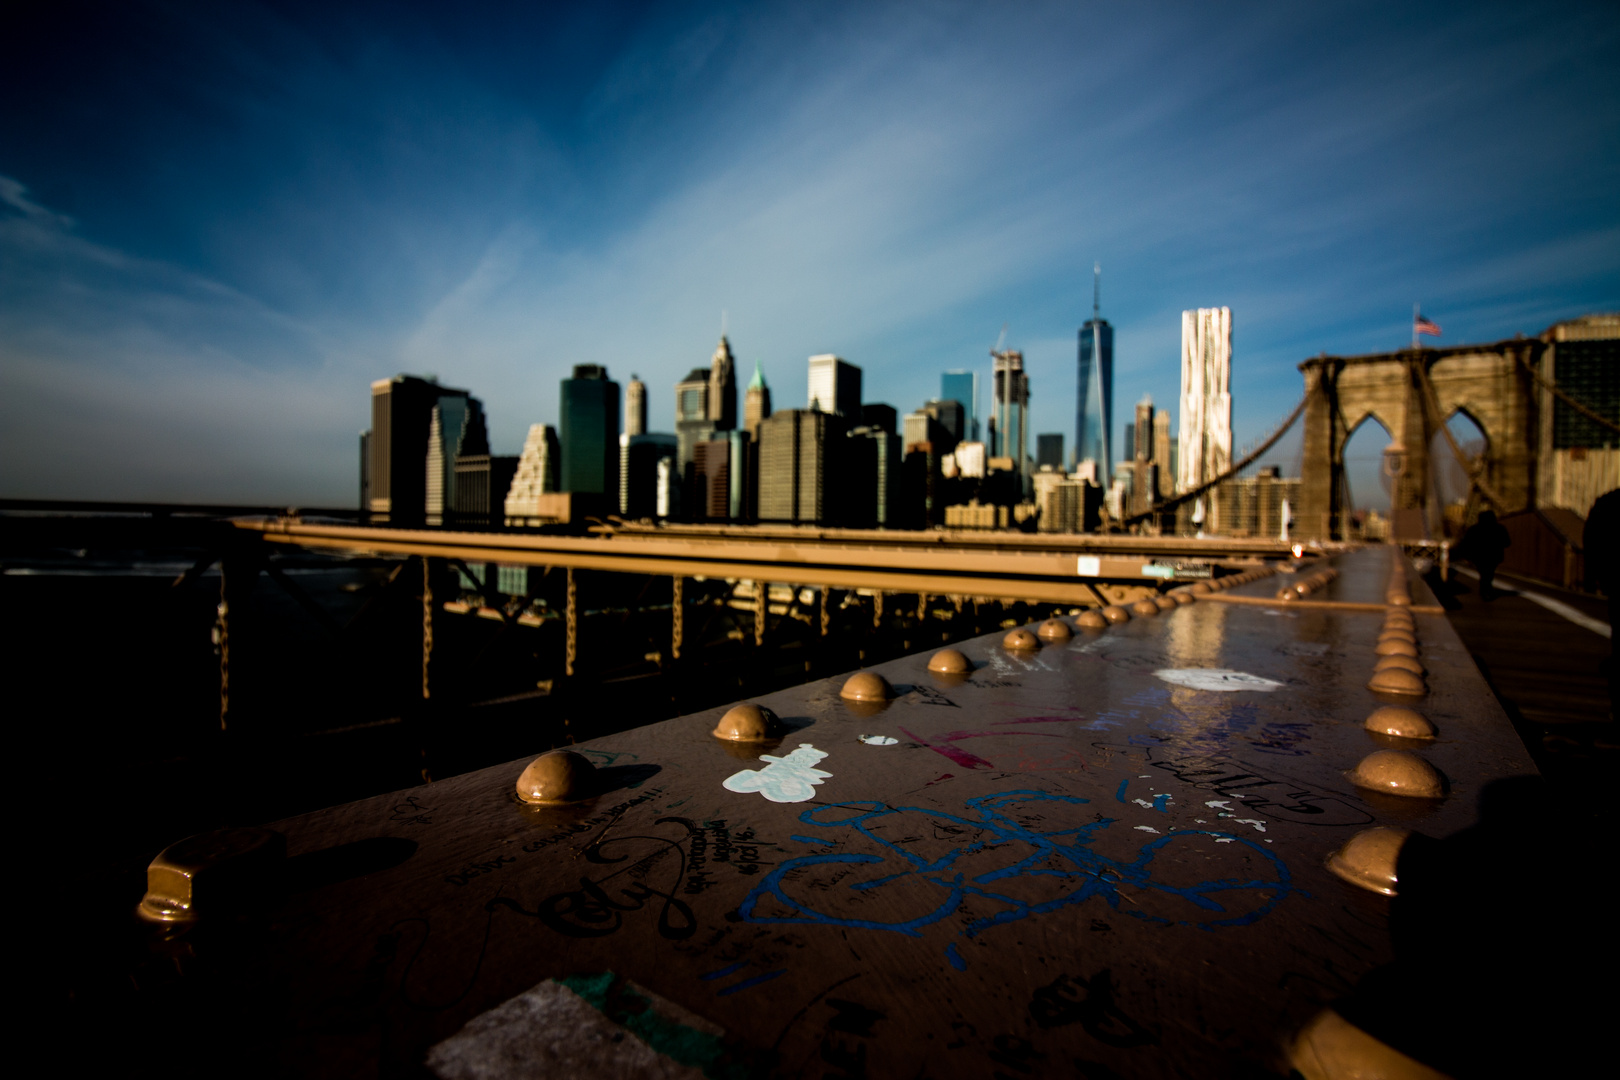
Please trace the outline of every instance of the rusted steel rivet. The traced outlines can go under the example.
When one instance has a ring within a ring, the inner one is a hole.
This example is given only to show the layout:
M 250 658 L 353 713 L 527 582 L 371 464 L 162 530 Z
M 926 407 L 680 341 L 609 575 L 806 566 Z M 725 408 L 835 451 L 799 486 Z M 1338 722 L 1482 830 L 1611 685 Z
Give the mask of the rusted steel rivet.
M 868 702 L 879 702 L 886 701 L 893 697 L 892 687 L 883 676 L 875 672 L 858 672 L 850 677 L 840 690 L 840 696 L 853 701 Z
M 1413 656 L 1418 656 L 1417 647 L 1411 642 L 1397 638 L 1388 638 L 1379 641 L 1375 647 L 1375 654 L 1381 656 L 1398 655 Z
M 1357 786 L 1389 794 L 1423 798 L 1438 798 L 1444 793 L 1440 774 L 1426 760 L 1414 753 L 1404 750 L 1381 750 L 1368 755 L 1347 776 Z
M 1384 621 L 1383 629 L 1388 630 L 1392 629 L 1403 630 L 1414 633 L 1416 628 L 1415 620 L 1402 611 L 1392 611 Z
M 1143 599 L 1131 605 L 1130 611 L 1136 617 L 1150 617 L 1159 613 L 1159 608 L 1155 601 L 1148 599 Z
M 1003 639 L 1002 644 L 1003 648 L 1013 651 L 1031 651 L 1040 648 L 1040 641 L 1035 634 L 1024 628 L 1018 628 L 1007 633 Z
M 1072 631 L 1068 624 L 1057 618 L 1050 618 L 1039 625 L 1035 632 L 1038 638 L 1047 642 L 1060 642 L 1069 640 L 1072 636 Z
M 1375 672 L 1367 687 L 1375 692 L 1411 696 L 1423 696 L 1427 692 L 1422 679 L 1418 674 L 1398 668 L 1389 667 Z
M 715 737 L 731 741 L 765 741 L 782 733 L 779 719 L 770 709 L 754 704 L 742 704 L 733 707 L 721 717 L 712 733 Z
M 1416 644 L 1415 630 L 1411 628 L 1402 626 L 1387 626 L 1378 633 L 1378 641 L 1391 640 L 1402 640 Z
M 1109 621 L 1101 612 L 1093 610 L 1087 610 L 1077 617 L 1076 622 L 1077 626 L 1084 630 L 1102 630 L 1108 627 Z
M 1410 596 L 1405 593 L 1393 593 L 1387 598 L 1389 604 L 1398 607 L 1403 607 L 1411 605 L 1412 601 Z
M 1404 1054 L 1345 1020 L 1335 1010 L 1327 1009 L 1317 1015 L 1296 1037 L 1288 1048 L 1289 1061 L 1294 1071 L 1309 1080 L 1336 1080 L 1340 1078 L 1381 1078 L 1385 1080 L 1448 1080 L 1445 1075 Z
M 1354 835 L 1327 859 L 1327 868 L 1341 879 L 1364 888 L 1390 896 L 1397 895 L 1397 862 L 1400 850 L 1411 834 L 1409 830 L 1378 826 L 1366 829 Z
M 228 828 L 199 834 L 174 843 L 154 857 L 147 870 L 147 888 L 136 912 L 145 921 L 168 924 L 188 924 L 200 918 L 229 915 L 254 906 L 266 893 L 286 853 L 286 838 L 281 834 L 264 828 Z
M 1419 676 L 1424 675 L 1424 669 L 1420 661 L 1415 657 L 1404 655 L 1386 655 L 1378 658 L 1374 666 L 1374 674 L 1387 670 L 1400 670 L 1410 672 Z
M 1178 589 L 1169 594 L 1170 598 L 1178 605 L 1185 605 L 1195 603 L 1197 598 L 1193 589 Z
M 1174 610 L 1178 605 L 1174 599 L 1166 595 L 1162 595 L 1153 599 L 1153 601 L 1161 612 Z
M 938 651 L 931 656 L 927 666 L 929 671 L 941 674 L 967 674 L 971 672 L 972 666 L 966 655 L 954 648 L 946 648 Z
M 1401 706 L 1382 706 L 1369 715 L 1364 723 L 1365 730 L 1394 737 L 1418 739 L 1430 739 L 1434 737 L 1436 729 L 1428 719 L 1415 710 Z
M 1208 581 L 1201 581 L 1194 584 L 1191 588 L 1192 593 L 1198 595 L 1205 595 L 1214 590 L 1214 585 Z
M 1132 615 L 1125 607 L 1118 605 L 1108 605 L 1101 610 L 1101 614 L 1110 624 L 1116 624 L 1128 622 Z
M 1275 598 L 1280 601 L 1287 602 L 1294 601 L 1300 599 L 1300 595 L 1292 588 L 1283 588 L 1276 593 Z
M 516 784 L 517 795 L 526 803 L 547 804 L 577 801 L 589 797 L 594 791 L 595 766 L 584 756 L 570 750 L 553 750 L 539 756 L 524 769 Z

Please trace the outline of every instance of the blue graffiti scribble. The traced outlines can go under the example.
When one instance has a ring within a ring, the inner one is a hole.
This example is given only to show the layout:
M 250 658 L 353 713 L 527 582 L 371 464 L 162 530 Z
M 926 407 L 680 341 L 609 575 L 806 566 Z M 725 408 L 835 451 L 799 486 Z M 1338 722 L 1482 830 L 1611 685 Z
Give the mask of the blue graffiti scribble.
M 1121 780 L 1115 796 L 1116 800 L 1122 804 L 1126 802 L 1125 795 L 1129 782 L 1129 777 Z
M 972 798 L 963 805 L 972 818 L 919 807 L 890 807 L 876 801 L 819 806 L 802 812 L 800 822 L 823 829 L 853 829 L 886 853 L 836 852 L 798 856 L 777 866 L 747 896 L 738 910 L 744 920 L 757 923 L 799 923 L 891 931 L 920 938 L 922 929 L 954 914 L 969 897 L 991 902 L 1002 910 L 967 923 L 960 933 L 971 939 L 990 928 L 1100 898 L 1115 910 L 1152 923 L 1193 926 L 1208 930 L 1251 924 L 1268 913 L 1294 889 L 1287 868 L 1272 851 L 1241 836 L 1207 830 L 1178 830 L 1143 844 L 1130 862 L 1108 858 L 1088 845 L 1116 819 L 1101 819 L 1073 828 L 1040 832 L 1027 828 L 1002 811 L 1043 803 L 1086 804 L 1087 799 L 1032 790 L 1019 790 Z M 816 909 L 809 900 L 790 895 L 788 877 L 796 870 L 830 865 L 869 866 L 876 874 L 847 885 L 858 893 L 900 884 L 926 883 L 941 896 L 936 907 L 912 918 L 892 921 L 840 917 Z M 1207 836 L 1242 845 L 1264 863 L 1258 877 L 1213 879 L 1183 886 L 1155 879 L 1152 861 L 1164 848 L 1186 838 Z M 872 832 L 890 816 L 909 813 L 990 835 L 929 859 Z M 996 883 L 1035 876 L 1056 878 L 1070 887 L 1047 900 L 1035 903 L 1008 894 Z M 1136 896 L 1154 893 L 1179 898 L 1204 914 L 1201 918 L 1174 920 L 1140 909 Z M 1013 844 L 1011 863 L 969 876 L 953 868 L 958 861 L 981 850 Z M 1270 889 L 1258 907 L 1233 914 L 1217 900 L 1221 892 Z M 793 913 L 767 916 L 757 912 L 758 904 L 768 895 Z M 953 943 L 945 954 L 954 967 L 966 968 Z
M 776 978 L 786 973 L 787 969 L 778 969 L 740 981 L 719 991 L 717 996 L 728 996 L 748 989 L 752 987 Z
M 1161 812 L 1166 812 L 1166 805 L 1170 798 L 1170 794 L 1159 794 L 1154 797 L 1152 801 L 1152 809 Z

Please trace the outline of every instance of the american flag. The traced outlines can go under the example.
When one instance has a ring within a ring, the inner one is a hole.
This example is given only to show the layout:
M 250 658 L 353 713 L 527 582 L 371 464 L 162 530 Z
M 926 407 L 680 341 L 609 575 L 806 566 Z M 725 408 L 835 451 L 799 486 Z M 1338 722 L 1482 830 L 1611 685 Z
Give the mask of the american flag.
M 1414 314 L 1414 321 L 1413 325 L 1414 335 L 1424 334 L 1437 337 L 1441 335 L 1442 331 L 1440 326 L 1429 319 L 1419 314 Z

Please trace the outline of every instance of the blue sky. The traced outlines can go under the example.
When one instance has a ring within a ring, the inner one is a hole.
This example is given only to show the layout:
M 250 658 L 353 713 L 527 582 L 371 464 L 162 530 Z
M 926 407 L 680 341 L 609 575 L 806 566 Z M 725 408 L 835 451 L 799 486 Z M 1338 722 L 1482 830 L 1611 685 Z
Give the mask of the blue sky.
M 1103 313 L 1116 327 L 1116 420 L 1145 392 L 1175 411 L 1181 309 L 1228 304 L 1234 311 L 1234 423 L 1240 445 L 1267 431 L 1299 398 L 1301 358 L 1392 349 L 1407 341 L 1413 301 L 1446 329 L 1441 343 L 1496 340 L 1620 302 L 1620 17 L 1612 4 L 936 4 L 352 5 L 64 4 L 11 20 L 0 53 L 0 495 L 349 505 L 356 497 L 356 434 L 368 424 L 368 382 L 402 371 L 432 373 L 485 399 L 495 451 L 515 453 L 530 422 L 555 422 L 558 380 L 585 361 L 649 382 L 654 427 L 672 427 L 674 380 L 713 352 L 723 310 L 745 377 L 760 360 L 779 406 L 803 405 L 808 355 L 834 351 L 865 368 L 867 397 L 907 410 L 936 394 L 942 369 L 984 367 L 1003 322 L 1032 372 L 1033 430 L 1073 432 L 1076 327 L 1090 314 L 1092 261 L 1103 263 Z

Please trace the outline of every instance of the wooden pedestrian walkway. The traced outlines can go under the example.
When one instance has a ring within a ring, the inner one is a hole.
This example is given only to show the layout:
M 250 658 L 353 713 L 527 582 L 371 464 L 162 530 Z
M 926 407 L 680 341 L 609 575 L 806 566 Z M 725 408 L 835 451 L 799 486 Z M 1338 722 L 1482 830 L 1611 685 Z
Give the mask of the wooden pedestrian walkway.
M 1451 623 L 1502 702 L 1554 792 L 1599 817 L 1615 816 L 1604 797 L 1620 759 L 1620 742 L 1611 713 L 1606 671 L 1613 640 L 1516 592 L 1500 591 L 1490 600 L 1481 597 L 1477 576 L 1454 573 L 1449 586 L 1434 590 L 1446 606 Z M 1603 599 L 1499 573 L 1497 589 L 1533 592 L 1571 608 L 1589 620 L 1608 623 L 1607 605 Z

